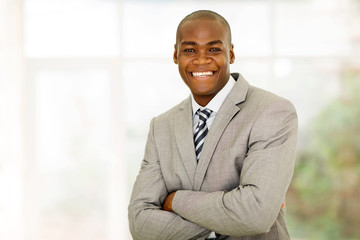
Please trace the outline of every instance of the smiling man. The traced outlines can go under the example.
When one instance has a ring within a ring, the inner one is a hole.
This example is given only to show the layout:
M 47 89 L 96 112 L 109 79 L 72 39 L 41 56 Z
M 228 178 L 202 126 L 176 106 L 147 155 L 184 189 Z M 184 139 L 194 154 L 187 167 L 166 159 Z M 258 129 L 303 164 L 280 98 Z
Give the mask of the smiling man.
M 238 73 L 230 74 L 230 65 L 235 61 L 230 27 L 226 20 L 216 12 L 201 10 L 186 16 L 180 23 L 177 30 L 175 49 L 173 57 L 182 78 L 191 91 L 190 97 L 168 111 L 152 120 L 142 165 L 134 186 L 129 206 L 129 223 L 133 239 L 140 239 L 250 239 L 265 240 L 290 239 L 284 219 L 285 211 L 285 195 L 292 177 L 295 159 L 295 151 L 297 135 L 297 118 L 295 109 L 289 101 L 266 91 L 253 87 Z
M 233 46 L 231 43 L 231 36 L 230 27 L 223 21 L 217 20 L 221 19 L 219 15 L 219 19 L 199 18 L 191 20 L 191 18 L 181 22 L 178 28 L 174 56 L 174 62 L 178 64 L 179 68 L 179 72 L 184 81 L 190 89 L 197 103 L 204 106 L 225 86 L 229 79 L 230 75 L 230 63 L 234 62 L 235 56 L 233 50 Z

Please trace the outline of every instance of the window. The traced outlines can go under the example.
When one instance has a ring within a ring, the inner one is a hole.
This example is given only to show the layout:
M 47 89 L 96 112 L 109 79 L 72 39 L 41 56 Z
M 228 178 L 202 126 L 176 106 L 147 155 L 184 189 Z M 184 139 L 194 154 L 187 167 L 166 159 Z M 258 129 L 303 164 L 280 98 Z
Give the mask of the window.
M 127 220 L 127 207 L 131 192 L 144 152 L 145 143 L 151 118 L 165 111 L 190 95 L 189 91 L 182 81 L 172 60 L 177 24 L 186 14 L 199 9 L 212 9 L 223 15 L 231 25 L 236 60 L 230 69 L 241 73 L 251 84 L 274 92 L 291 100 L 297 109 L 299 117 L 300 132 L 323 107 L 337 97 L 341 91 L 341 72 L 344 64 L 358 59 L 359 33 L 356 23 L 360 22 L 355 10 L 359 2 L 348 0 L 332 0 L 325 3 L 319 0 L 273 1 L 226 0 L 222 1 L 164 1 L 117 0 L 0 0 L 0 196 L 0 225 L 6 229 L 0 231 L 0 239 L 68 239 L 92 239 L 97 240 L 130 239 Z M 301 237 L 307 237 L 290 229 Z

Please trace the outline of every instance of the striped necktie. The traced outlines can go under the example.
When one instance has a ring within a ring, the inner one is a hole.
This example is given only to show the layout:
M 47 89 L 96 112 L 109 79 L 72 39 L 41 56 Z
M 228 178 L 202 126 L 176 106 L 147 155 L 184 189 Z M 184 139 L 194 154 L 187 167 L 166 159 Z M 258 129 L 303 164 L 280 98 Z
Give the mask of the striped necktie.
M 199 120 L 196 127 L 194 135 L 194 140 L 196 156 L 197 162 L 199 159 L 201 150 L 202 150 L 205 138 L 208 132 L 208 129 L 206 123 L 207 120 L 210 116 L 212 112 L 210 109 L 206 109 L 206 108 L 202 110 L 199 109 L 196 114 L 200 115 L 199 116 Z

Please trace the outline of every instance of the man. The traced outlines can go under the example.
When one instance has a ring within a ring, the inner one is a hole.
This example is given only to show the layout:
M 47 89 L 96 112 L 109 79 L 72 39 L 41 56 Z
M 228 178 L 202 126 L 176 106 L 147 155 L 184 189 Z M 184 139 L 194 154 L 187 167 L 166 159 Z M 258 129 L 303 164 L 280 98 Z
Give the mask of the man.
M 178 66 L 180 75 L 191 91 L 191 96 L 173 108 L 152 120 L 143 162 L 134 186 L 129 208 L 129 223 L 133 239 L 268 239 L 290 239 L 284 219 L 285 210 L 284 205 L 286 192 L 292 177 L 295 158 L 295 150 L 297 135 L 297 118 L 295 110 L 290 102 L 273 94 L 249 85 L 239 74 L 230 74 L 230 65 L 235 59 L 231 37 L 230 27 L 225 19 L 216 13 L 209 11 L 197 11 L 184 18 L 178 26 L 174 55 L 174 61 Z

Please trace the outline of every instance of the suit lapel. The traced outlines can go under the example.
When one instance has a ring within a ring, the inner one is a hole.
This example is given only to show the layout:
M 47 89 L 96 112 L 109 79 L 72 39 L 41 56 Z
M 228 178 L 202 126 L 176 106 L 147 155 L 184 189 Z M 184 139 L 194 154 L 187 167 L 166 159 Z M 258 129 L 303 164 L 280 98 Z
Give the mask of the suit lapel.
M 190 97 L 184 101 L 176 115 L 174 121 L 174 128 L 177 145 L 178 146 L 181 157 L 189 178 L 193 187 L 194 181 L 195 171 L 197 166 L 195 153 L 195 149 L 193 140 L 192 119 L 191 100 Z
M 246 96 L 248 88 L 248 83 L 243 79 L 241 75 L 233 75 L 233 76 L 237 82 L 232 89 L 229 94 L 225 99 L 216 116 L 207 136 L 206 136 L 204 144 L 196 170 L 195 175 L 194 188 L 195 192 L 200 190 L 208 167 L 213 154 L 215 150 L 216 146 L 222 135 L 225 129 L 234 116 L 240 111 L 239 103 L 245 101 Z

